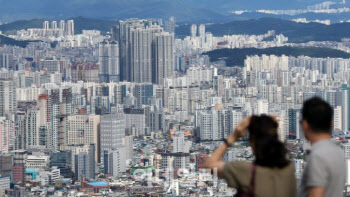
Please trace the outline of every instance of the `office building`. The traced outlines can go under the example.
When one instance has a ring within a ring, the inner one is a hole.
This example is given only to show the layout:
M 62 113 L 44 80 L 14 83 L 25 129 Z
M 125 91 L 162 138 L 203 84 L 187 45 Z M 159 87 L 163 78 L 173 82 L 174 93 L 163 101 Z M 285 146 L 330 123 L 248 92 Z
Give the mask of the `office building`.
M 163 169 L 172 170 L 185 169 L 189 169 L 190 159 L 190 154 L 188 153 L 164 153 L 160 155 L 162 159 L 161 162 L 161 168 Z
M 117 148 L 105 151 L 104 154 L 105 172 L 106 174 L 110 174 L 114 177 L 117 177 L 121 175 L 126 172 L 126 152 L 125 147 L 119 147 Z
M 290 109 L 288 110 L 289 124 L 289 128 L 288 139 L 298 139 L 303 138 L 301 131 L 299 120 L 301 120 L 301 114 L 299 109 Z
M 26 168 L 33 168 L 44 169 L 49 167 L 50 163 L 50 156 L 48 156 L 43 154 L 37 153 L 33 153 L 33 155 L 28 155 L 26 161 Z
M 68 150 L 69 151 L 65 151 L 55 152 L 50 155 L 51 159 L 51 167 L 55 167 L 60 170 L 60 174 L 65 178 L 72 178 L 73 173 L 72 172 L 72 152 Z
M 12 172 L 13 161 L 12 160 L 13 156 L 9 154 L 4 153 L 0 153 L 0 167 L 1 165 L 0 171 L 0 175 L 1 177 L 10 176 Z
M 133 140 L 133 136 L 129 135 L 130 136 L 125 136 L 125 144 L 126 156 L 126 160 L 133 160 L 133 155 L 134 155 L 133 151 L 134 147 L 133 148 L 134 143 Z
M 25 182 L 25 172 L 26 168 L 25 164 L 27 156 L 27 151 L 23 150 L 18 150 L 13 152 L 13 157 L 12 176 L 12 181 L 16 182 L 20 182 L 23 185 Z
M 52 74 L 58 72 L 56 73 L 60 73 L 61 72 L 60 67 L 61 69 L 60 63 L 61 62 L 54 57 L 50 57 L 52 58 L 46 57 L 48 58 L 43 59 L 40 61 L 41 69 L 43 69 L 47 70 L 48 73 Z
M 145 117 L 144 110 L 142 109 L 133 109 L 127 108 L 129 109 L 124 109 L 125 116 L 126 128 L 133 136 L 142 136 L 146 134 L 145 121 Z
M 100 158 L 100 154 L 99 150 L 100 146 L 99 132 L 100 126 L 100 117 L 99 115 L 91 114 L 84 114 L 80 115 L 74 115 L 68 116 L 68 122 L 69 126 L 68 135 L 68 145 L 86 145 L 95 144 L 96 149 L 95 153 L 95 157 L 99 162 Z
M 104 151 L 107 151 L 118 148 L 122 146 L 123 146 L 125 134 L 125 116 L 124 112 L 119 112 L 115 114 L 111 114 L 101 115 L 100 132 L 100 149 L 101 153 L 104 153 Z M 101 162 L 103 162 L 103 155 L 101 154 Z
M 149 100 L 153 95 L 153 84 L 145 83 L 141 83 L 143 84 L 136 84 L 134 88 L 134 94 L 132 94 L 136 97 L 137 101 L 136 108 L 141 109 L 142 105 L 147 105 L 149 104 Z
M 191 149 L 192 142 L 187 140 L 185 140 L 184 133 L 175 133 L 174 137 L 173 138 L 173 153 L 189 153 L 190 147 Z
M 88 152 L 78 152 L 80 153 L 74 155 L 75 180 L 81 180 L 81 177 L 84 176 L 88 179 L 94 179 L 95 177 L 95 167 L 96 163 L 95 156 L 95 146 L 94 144 L 90 144 L 89 147 Z

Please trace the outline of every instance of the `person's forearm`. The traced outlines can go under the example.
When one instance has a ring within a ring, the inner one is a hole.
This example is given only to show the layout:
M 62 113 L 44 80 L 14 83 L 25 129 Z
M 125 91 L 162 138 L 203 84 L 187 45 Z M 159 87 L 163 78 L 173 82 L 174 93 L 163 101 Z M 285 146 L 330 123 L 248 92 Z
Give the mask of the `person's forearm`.
M 223 156 L 225 153 L 228 147 L 229 146 L 224 143 L 221 144 L 221 145 L 216 148 L 208 159 L 207 158 L 206 166 L 210 168 L 211 165 L 209 164 L 219 161 L 221 161 Z M 236 137 L 232 136 L 231 136 L 227 139 L 227 143 L 228 141 L 229 145 L 232 145 L 235 141 L 236 143 Z
M 325 188 L 323 187 L 312 187 L 308 189 L 308 197 L 324 197 L 325 192 Z

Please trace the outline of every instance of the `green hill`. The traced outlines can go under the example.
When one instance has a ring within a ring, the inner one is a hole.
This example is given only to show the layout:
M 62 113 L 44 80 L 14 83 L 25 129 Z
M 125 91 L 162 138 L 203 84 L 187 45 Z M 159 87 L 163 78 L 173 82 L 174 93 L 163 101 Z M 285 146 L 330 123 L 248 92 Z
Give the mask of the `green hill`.
M 283 34 L 289 38 L 289 42 L 298 43 L 306 42 L 311 41 L 339 41 L 344 37 L 350 38 L 350 23 L 339 23 L 330 25 L 326 25 L 318 23 L 298 23 L 291 21 L 273 18 L 263 18 L 259 19 L 256 19 L 240 21 L 235 21 L 227 23 L 222 23 L 207 25 L 205 31 L 213 33 L 214 36 L 219 36 L 237 34 L 264 34 L 270 30 L 275 30 L 277 34 Z M 181 38 L 190 35 L 190 25 L 179 26 L 176 30 L 176 36 Z
M 8 45 L 17 46 L 24 48 L 29 44 L 29 41 L 19 41 L 2 35 L 0 35 L 0 46 L 4 45 Z
M 219 49 L 204 53 L 204 54 L 209 56 L 211 62 L 216 62 L 214 61 L 222 60 L 226 61 L 226 65 L 229 67 L 238 66 L 244 66 L 244 61 L 246 58 L 246 56 L 258 55 L 260 56 L 264 54 L 269 55 L 274 55 L 279 56 L 283 55 L 296 57 L 299 56 L 306 56 L 318 58 L 328 58 L 326 57 L 335 58 L 350 58 L 350 54 L 339 50 L 327 48 L 313 47 L 271 47 L 273 48 L 259 49 L 254 48 L 236 49 Z

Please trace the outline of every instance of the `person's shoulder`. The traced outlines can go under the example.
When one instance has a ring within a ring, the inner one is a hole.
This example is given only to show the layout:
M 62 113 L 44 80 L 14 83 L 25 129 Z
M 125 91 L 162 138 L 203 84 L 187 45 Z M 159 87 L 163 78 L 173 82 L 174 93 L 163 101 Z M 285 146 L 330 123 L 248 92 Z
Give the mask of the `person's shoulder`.
M 333 153 L 342 152 L 340 147 L 334 142 L 330 140 L 326 140 L 324 141 L 318 142 L 317 146 L 316 144 L 314 149 L 313 147 L 311 150 L 311 155 L 312 155 L 316 156 L 323 155 L 326 153 Z
M 308 157 L 308 160 L 311 161 L 316 161 L 324 163 L 330 165 L 331 163 L 339 161 L 344 160 L 344 153 L 342 149 L 334 142 L 330 140 L 326 141 L 325 141 L 321 144 L 319 144 L 317 148 L 313 149 Z
M 225 168 L 238 170 L 242 170 L 242 171 L 251 169 L 252 165 L 252 162 L 244 161 L 230 161 L 232 162 L 228 162 L 225 164 Z

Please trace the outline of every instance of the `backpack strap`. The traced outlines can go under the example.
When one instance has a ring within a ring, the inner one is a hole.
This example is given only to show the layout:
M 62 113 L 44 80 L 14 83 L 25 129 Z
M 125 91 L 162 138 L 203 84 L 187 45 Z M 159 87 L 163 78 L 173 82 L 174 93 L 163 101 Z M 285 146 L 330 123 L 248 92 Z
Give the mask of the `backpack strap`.
M 250 189 L 251 193 L 254 193 L 255 188 L 255 184 L 256 170 L 257 167 L 255 163 L 253 161 L 252 166 L 252 175 L 250 185 Z

